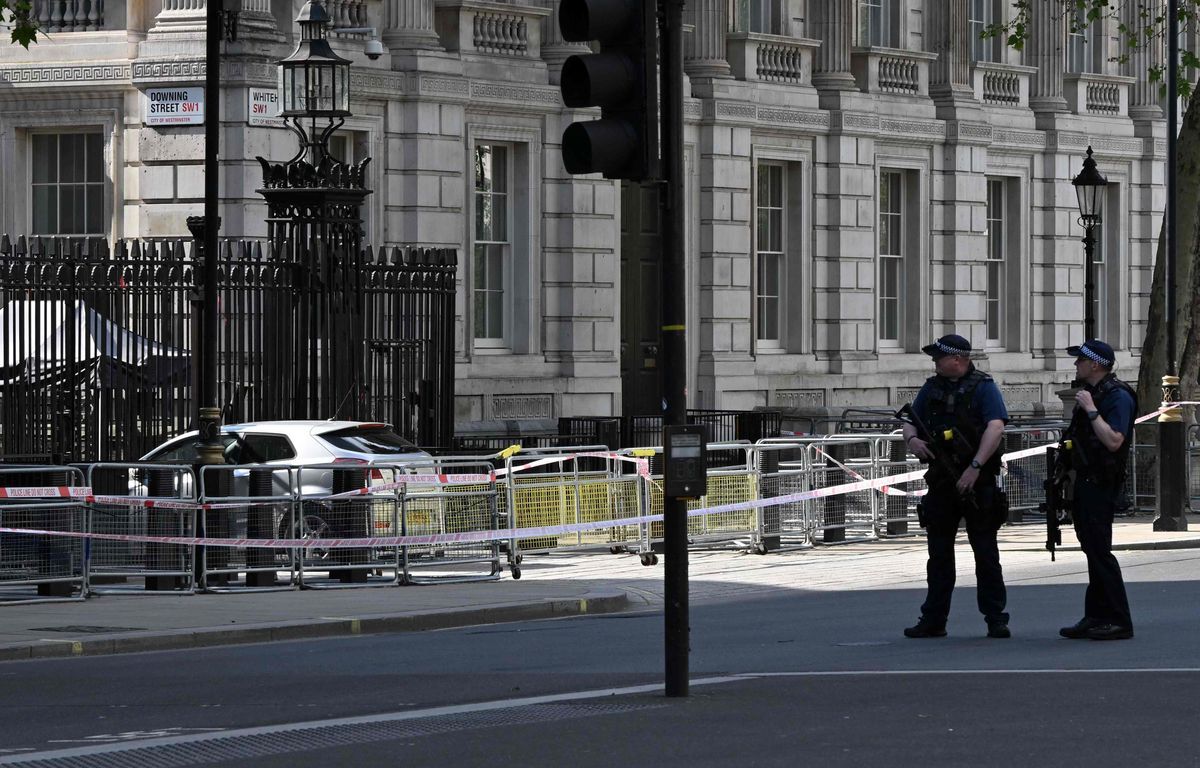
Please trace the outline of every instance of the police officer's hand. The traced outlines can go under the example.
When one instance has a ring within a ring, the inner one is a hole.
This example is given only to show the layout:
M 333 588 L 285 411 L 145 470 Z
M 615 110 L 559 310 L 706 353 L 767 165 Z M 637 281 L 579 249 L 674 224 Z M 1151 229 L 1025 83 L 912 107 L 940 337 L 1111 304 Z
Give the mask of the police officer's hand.
M 958 491 L 960 495 L 965 495 L 971 491 L 980 474 L 979 470 L 969 466 L 961 475 L 956 485 Z
M 1076 393 L 1075 399 L 1077 403 L 1085 412 L 1088 411 L 1096 410 L 1094 402 L 1091 393 L 1086 390 L 1082 389 Z
M 918 437 L 913 437 L 907 442 L 908 449 L 916 456 L 927 461 L 931 461 L 934 457 L 926 442 Z

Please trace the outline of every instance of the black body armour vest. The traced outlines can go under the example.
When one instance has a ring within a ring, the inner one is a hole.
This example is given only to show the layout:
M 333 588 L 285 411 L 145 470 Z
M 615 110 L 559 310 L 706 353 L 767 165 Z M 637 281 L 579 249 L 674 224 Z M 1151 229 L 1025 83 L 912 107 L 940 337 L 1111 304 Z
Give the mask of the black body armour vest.
M 969 450 L 953 450 L 961 469 L 965 469 L 978 450 L 986 425 L 972 408 L 974 392 L 981 383 L 993 381 L 990 376 L 971 365 L 969 372 L 956 382 L 941 376 L 930 377 L 926 383 L 931 387 L 926 402 L 927 416 L 927 426 L 935 443 L 942 443 L 945 430 L 953 430 L 964 439 Z M 997 450 L 982 466 L 980 476 L 998 476 L 1001 465 L 1000 456 L 1001 451 Z
M 1092 481 L 1106 487 L 1117 487 L 1124 481 L 1131 440 L 1125 440 L 1116 452 L 1109 451 L 1096 434 L 1084 409 L 1078 406 L 1073 410 L 1071 422 L 1063 436 L 1064 440 L 1071 439 L 1084 453 L 1086 468 L 1075 461 L 1072 467 L 1083 473 Z M 1098 411 L 1107 398 L 1117 396 L 1118 389 L 1128 392 L 1136 404 L 1136 395 L 1129 385 L 1110 373 L 1095 386 L 1085 385 L 1085 389 L 1092 394 L 1095 407 Z M 1121 425 L 1109 425 L 1119 432 Z

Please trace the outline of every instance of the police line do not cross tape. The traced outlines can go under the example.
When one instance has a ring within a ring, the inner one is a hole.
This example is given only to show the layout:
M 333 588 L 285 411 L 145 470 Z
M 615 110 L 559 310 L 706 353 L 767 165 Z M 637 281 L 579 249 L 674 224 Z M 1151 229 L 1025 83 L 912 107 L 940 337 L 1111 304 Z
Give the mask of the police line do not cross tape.
M 59 531 L 25 528 L 0 527 L 0 533 L 35 535 L 127 542 L 243 548 L 340 549 L 488 542 L 579 533 L 627 525 L 637 525 L 663 521 L 663 514 L 640 516 L 560 525 L 433 534 L 336 539 L 294 538 L 262 539 L 174 536 L 158 536 Z M 914 471 L 766 498 L 725 504 L 688 510 L 687 517 L 694 517 L 751 510 L 824 498 L 866 490 L 898 490 L 890 487 L 923 478 L 926 468 Z M 253 503 L 201 503 L 167 499 L 144 499 L 116 496 L 93 496 L 89 487 L 50 486 L 0 489 L 0 498 L 28 500 L 65 498 L 80 502 L 181 509 L 207 509 L 244 507 Z M 1035 455 L 1057 445 L 1057 441 L 1002 455 L 1005 462 Z M 1168 404 L 1137 419 L 1134 423 L 1142 423 L 1180 405 L 1200 405 L 1199 401 Z M 374 487 L 321 498 L 347 498 L 382 488 Z M 565 455 L 537 461 L 538 465 L 570 460 L 570 456 Z M 627 460 L 631 457 L 596 452 L 583 455 Z M 482 478 L 495 479 L 494 475 L 465 475 L 475 484 Z M 429 475 L 422 478 L 452 478 L 456 475 Z M 640 458 L 638 465 L 638 475 L 646 471 Z

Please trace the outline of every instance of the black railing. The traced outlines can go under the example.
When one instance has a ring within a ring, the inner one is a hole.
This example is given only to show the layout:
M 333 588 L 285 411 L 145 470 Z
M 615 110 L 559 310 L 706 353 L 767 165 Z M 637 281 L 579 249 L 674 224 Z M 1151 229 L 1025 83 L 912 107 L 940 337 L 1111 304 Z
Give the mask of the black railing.
M 388 422 L 414 443 L 448 444 L 453 433 L 453 338 L 456 262 L 454 250 L 394 249 L 348 253 L 287 242 L 226 241 L 219 253 L 218 391 L 225 421 L 334 418 Z M 0 457 L 43 453 L 55 461 L 132 460 L 169 438 L 194 426 L 193 313 L 195 297 L 191 239 L 119 241 L 111 252 L 106 243 L 0 237 Z
M 582 443 L 607 445 L 613 449 L 635 447 L 662 446 L 663 417 L 659 415 L 616 417 L 561 417 L 558 422 L 560 435 L 570 435 Z M 709 442 L 726 442 L 740 440 L 756 441 L 760 439 L 780 436 L 782 416 L 779 411 L 731 411 L 700 409 L 687 409 L 687 423 L 709 426 Z

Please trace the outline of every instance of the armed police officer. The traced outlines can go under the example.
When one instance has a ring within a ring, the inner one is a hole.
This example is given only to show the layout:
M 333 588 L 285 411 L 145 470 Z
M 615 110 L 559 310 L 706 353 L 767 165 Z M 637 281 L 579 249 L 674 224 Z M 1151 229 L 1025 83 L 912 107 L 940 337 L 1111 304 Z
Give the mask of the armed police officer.
M 1112 526 L 1124 478 L 1136 409 L 1136 398 L 1131 388 L 1113 374 L 1115 356 L 1111 346 L 1099 340 L 1088 340 L 1083 345 L 1067 347 L 1067 354 L 1074 356 L 1077 378 L 1083 385 L 1075 397 L 1076 403 L 1069 426 L 1063 436 L 1063 446 L 1071 448 L 1059 452 L 1060 459 L 1069 462 L 1068 480 L 1073 475 L 1073 500 L 1071 507 L 1075 533 L 1087 560 L 1089 581 L 1085 596 L 1085 616 L 1074 625 L 1060 629 L 1061 636 L 1074 639 L 1116 640 L 1132 638 L 1133 626 L 1120 567 L 1112 551 Z
M 976 565 L 978 608 L 986 620 L 988 638 L 1010 638 L 1006 609 L 1006 591 L 997 547 L 997 531 L 1008 513 L 996 481 L 1000 467 L 1000 445 L 1008 415 L 1000 390 L 990 376 L 973 366 L 969 341 L 951 333 L 922 349 L 933 358 L 936 375 L 927 380 L 911 406 L 912 421 L 902 426 L 907 448 L 930 467 L 925 475 L 929 490 L 921 503 L 921 521 L 926 530 L 929 557 L 927 565 L 928 592 L 917 624 L 903 631 L 908 638 L 944 637 L 955 579 L 954 545 L 959 525 L 964 518 Z

